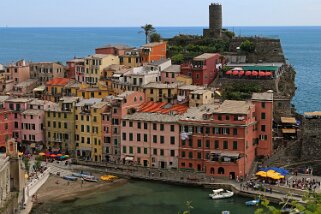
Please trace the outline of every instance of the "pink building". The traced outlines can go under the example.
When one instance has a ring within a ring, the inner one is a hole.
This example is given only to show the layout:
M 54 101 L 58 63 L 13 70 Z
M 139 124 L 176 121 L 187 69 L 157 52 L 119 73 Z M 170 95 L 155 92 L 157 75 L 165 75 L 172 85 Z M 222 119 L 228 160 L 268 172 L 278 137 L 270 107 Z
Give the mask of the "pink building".
M 29 79 L 30 77 L 30 69 L 29 65 L 26 64 L 25 60 L 20 60 L 13 64 L 9 64 L 7 67 L 7 71 L 10 75 L 11 79 L 13 79 L 15 84 L 17 84 L 25 81 Z
M 51 108 L 55 105 L 53 102 L 34 99 L 30 102 L 28 104 L 28 109 L 22 112 L 21 119 L 21 131 L 22 145 L 28 152 L 40 151 L 44 148 L 45 144 L 44 133 L 44 128 L 45 110 L 47 110 Z
M 168 84 L 175 83 L 177 82 L 176 77 L 180 75 L 181 70 L 180 65 L 172 65 L 162 71 L 161 72 L 161 79 L 162 83 L 166 83 Z
M 121 156 L 123 162 L 132 162 L 135 164 L 147 167 L 160 168 L 178 168 L 179 136 L 179 126 L 178 122 L 181 114 L 185 112 L 188 107 L 183 105 L 174 105 L 161 103 L 147 102 L 138 109 L 136 113 L 128 114 L 123 117 L 121 132 L 122 137 L 121 142 L 121 149 L 122 147 Z
M 6 96 L 0 96 L 0 153 L 2 153 L 6 152 L 6 141 L 12 138 L 12 134 L 14 123 L 14 116 L 12 111 L 5 107 L 5 101 L 10 97 Z
M 102 135 L 104 144 L 103 152 L 103 156 L 104 160 L 117 162 L 120 161 L 120 157 L 121 151 L 120 153 L 121 133 L 121 121 L 124 116 L 133 111 L 135 111 L 135 108 L 145 102 L 145 95 L 143 92 L 131 91 L 127 91 L 121 94 L 120 94 L 115 97 L 114 96 L 106 97 L 105 101 L 110 103 L 109 110 L 103 114 L 102 125 L 104 131 Z

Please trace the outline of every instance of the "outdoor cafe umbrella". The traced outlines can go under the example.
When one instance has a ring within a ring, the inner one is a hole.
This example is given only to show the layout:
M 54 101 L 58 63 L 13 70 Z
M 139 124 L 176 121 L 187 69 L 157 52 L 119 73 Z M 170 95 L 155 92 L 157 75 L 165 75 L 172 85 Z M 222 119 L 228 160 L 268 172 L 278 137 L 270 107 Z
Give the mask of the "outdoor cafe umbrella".
M 45 156 L 49 157 L 51 155 L 49 154 L 51 153 L 47 152 L 46 151 Z
M 239 72 L 239 76 L 243 76 L 245 72 L 246 71 L 242 70 Z
M 253 76 L 257 76 L 258 74 L 258 72 L 256 71 L 254 71 L 250 74 Z
M 58 157 L 64 156 L 61 154 L 57 154 Z
M 41 152 L 37 155 L 43 156 L 47 155 L 46 154 L 42 152 Z
M 51 154 L 50 157 L 54 157 L 53 158 L 58 156 L 54 154 Z
M 259 76 L 261 77 L 265 76 L 265 72 L 261 71 L 259 71 Z
M 226 72 L 226 75 L 231 75 L 232 74 L 232 70 L 230 70 Z
M 239 71 L 238 70 L 234 70 L 233 73 L 234 76 L 238 75 Z
M 251 73 L 251 71 L 246 71 L 245 74 L 245 76 L 251 76 L 252 71 Z
M 272 76 L 272 73 L 271 72 L 267 72 L 266 71 L 265 76 Z

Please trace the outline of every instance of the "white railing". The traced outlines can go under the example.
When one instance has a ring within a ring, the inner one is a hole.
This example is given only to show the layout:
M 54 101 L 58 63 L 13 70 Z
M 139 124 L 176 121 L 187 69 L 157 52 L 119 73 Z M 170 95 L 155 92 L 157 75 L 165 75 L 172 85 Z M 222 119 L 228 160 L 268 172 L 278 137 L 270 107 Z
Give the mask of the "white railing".
M 29 197 L 32 197 L 40 188 L 47 180 L 49 177 L 50 173 L 48 168 L 47 170 L 42 173 L 38 175 L 38 177 L 34 179 L 29 183 L 26 185 L 25 190 L 25 201 L 28 201 Z

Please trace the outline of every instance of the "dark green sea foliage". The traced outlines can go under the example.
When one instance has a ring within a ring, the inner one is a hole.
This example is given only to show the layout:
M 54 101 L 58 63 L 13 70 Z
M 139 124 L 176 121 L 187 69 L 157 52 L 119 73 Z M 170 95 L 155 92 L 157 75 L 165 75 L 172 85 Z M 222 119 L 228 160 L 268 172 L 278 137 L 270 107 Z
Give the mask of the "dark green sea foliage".
M 223 99 L 232 100 L 246 100 L 251 98 L 252 94 L 253 93 L 257 92 L 261 92 L 262 89 L 261 88 L 258 84 L 252 83 L 233 83 L 235 84 L 226 86 L 223 92 Z
M 188 35 L 180 34 L 168 40 L 168 49 L 167 56 L 171 58 L 174 64 L 179 64 L 183 62 L 187 62 L 192 60 L 196 56 L 200 55 L 204 53 L 222 53 L 229 50 L 230 41 L 227 40 L 208 38 L 202 36 L 192 35 Z

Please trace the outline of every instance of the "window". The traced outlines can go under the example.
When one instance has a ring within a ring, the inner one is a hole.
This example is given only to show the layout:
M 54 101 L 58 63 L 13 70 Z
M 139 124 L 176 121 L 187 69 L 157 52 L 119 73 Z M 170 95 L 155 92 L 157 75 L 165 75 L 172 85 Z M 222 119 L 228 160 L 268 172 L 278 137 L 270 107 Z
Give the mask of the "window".
M 193 159 L 193 152 L 189 152 L 189 158 L 192 159 Z
M 128 152 L 126 150 L 126 146 L 123 146 L 123 153 L 124 153 Z
M 157 135 L 153 135 L 153 143 L 157 143 Z
M 140 129 L 141 129 L 141 122 L 137 122 L 137 128 Z
M 173 125 L 170 126 L 170 131 L 173 132 L 175 131 L 175 126 Z
M 183 159 L 184 157 L 185 159 L 186 155 L 185 150 L 184 152 L 183 150 L 181 154 Z
M 206 140 L 206 148 L 210 148 L 210 140 Z
M 265 125 L 261 125 L 261 131 L 264 132 L 266 131 L 266 126 Z
M 233 128 L 233 135 L 237 135 L 238 133 L 238 129 L 237 128 Z
M 160 130 L 163 131 L 164 131 L 164 124 L 160 124 Z
M 64 125 L 64 128 L 67 129 L 67 123 L 65 121 Z
M 137 141 L 140 142 L 141 140 L 141 134 L 138 133 L 136 137 L 137 137 Z
M 265 108 L 266 107 L 265 102 L 262 102 L 262 108 Z
M 164 149 L 160 149 L 160 156 L 164 156 Z
M 155 147 L 153 150 L 153 155 L 157 155 L 157 149 Z
M 198 159 L 202 159 L 202 155 L 201 152 L 199 152 L 197 153 Z
M 133 122 L 131 120 L 129 123 L 129 127 L 133 127 Z
M 140 154 L 141 152 L 141 148 L 139 147 L 137 147 L 137 153 Z
M 144 148 L 144 154 L 148 154 L 148 152 L 147 148 Z
M 261 118 L 262 120 L 266 119 L 266 114 L 265 113 L 261 113 Z
M 175 150 L 170 150 L 170 155 L 171 157 L 175 157 Z
M 201 148 L 202 147 L 202 143 L 201 139 L 198 139 L 198 148 Z
M 129 148 L 129 153 L 132 154 L 133 154 L 133 147 L 131 145 Z
M 237 146 L 237 141 L 233 141 L 233 150 L 237 150 L 238 144 Z
M 133 133 L 129 133 L 129 140 L 132 141 L 133 141 Z
M 122 121 L 122 126 L 125 127 L 126 125 L 126 121 Z
M 125 142 L 126 138 L 126 133 L 122 133 L 122 140 L 124 140 Z
M 145 124 L 144 122 L 144 129 L 147 130 L 147 126 L 148 127 L 146 122 Z
M 228 141 L 224 141 L 223 144 L 223 149 L 228 149 Z
M 144 142 L 147 142 L 147 134 L 144 134 Z
M 192 147 L 193 147 L 193 143 L 192 138 L 189 138 L 189 146 Z
M 222 120 L 222 116 L 220 115 L 218 115 L 218 120 L 222 121 L 220 120 Z
M 230 120 L 230 119 L 229 115 L 226 115 L 226 120 Z
M 153 123 L 153 130 L 157 130 L 157 124 L 155 123 Z
M 172 136 L 170 138 L 170 144 L 174 145 L 175 143 L 175 138 L 176 137 Z
M 163 144 L 164 144 L 164 136 L 160 136 L 160 143 Z

